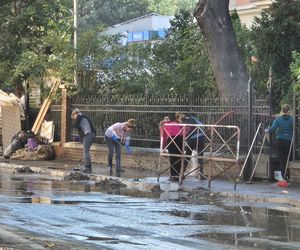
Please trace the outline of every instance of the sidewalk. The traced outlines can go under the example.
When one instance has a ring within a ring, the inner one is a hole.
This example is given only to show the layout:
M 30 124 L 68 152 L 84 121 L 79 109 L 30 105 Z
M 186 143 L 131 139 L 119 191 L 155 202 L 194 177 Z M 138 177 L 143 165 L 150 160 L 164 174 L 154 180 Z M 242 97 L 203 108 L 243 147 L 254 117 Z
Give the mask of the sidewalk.
M 116 177 L 114 172 L 113 176 L 109 176 L 109 171 L 106 167 L 99 165 L 93 165 L 93 174 L 89 175 L 92 180 L 97 181 L 112 179 L 118 180 L 127 185 L 127 187 L 132 189 L 151 192 L 154 188 L 158 188 L 163 191 L 179 192 L 181 191 L 190 192 L 194 189 L 201 188 L 225 197 L 236 198 L 242 201 L 265 202 L 290 205 L 300 209 L 300 187 L 291 184 L 286 188 L 281 188 L 276 185 L 276 183 L 262 182 L 253 182 L 252 184 L 238 183 L 235 191 L 234 188 L 234 184 L 227 180 L 221 178 L 212 181 L 210 190 L 208 187 L 208 181 L 200 180 L 194 176 L 188 176 L 181 187 L 177 182 L 168 182 L 168 176 L 161 176 L 159 182 L 157 182 L 156 172 L 139 171 L 135 169 L 125 169 L 125 171 L 121 177 Z M 12 162 L 2 159 L 0 161 L 0 171 L 16 172 L 18 168 L 30 167 L 34 172 L 39 174 L 58 178 L 62 178 L 72 172 L 73 168 L 78 166 L 78 162 L 62 161 L 14 161 Z

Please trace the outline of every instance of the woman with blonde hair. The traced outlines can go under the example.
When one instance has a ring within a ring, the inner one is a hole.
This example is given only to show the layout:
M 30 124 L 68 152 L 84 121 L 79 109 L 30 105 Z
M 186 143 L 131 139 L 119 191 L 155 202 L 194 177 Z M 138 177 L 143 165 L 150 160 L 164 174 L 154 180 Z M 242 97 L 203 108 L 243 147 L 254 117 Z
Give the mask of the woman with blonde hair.
M 116 170 L 117 174 L 123 171 L 121 167 L 121 145 L 123 144 L 125 145 L 126 153 L 128 154 L 132 153 L 129 146 L 130 138 L 131 131 L 136 127 L 136 123 L 135 119 L 130 119 L 126 122 L 120 123 L 116 123 L 111 126 L 106 130 L 105 135 L 105 140 L 108 147 L 108 164 L 110 173 L 112 173 L 113 169 L 112 165 L 114 152 L 116 152 Z

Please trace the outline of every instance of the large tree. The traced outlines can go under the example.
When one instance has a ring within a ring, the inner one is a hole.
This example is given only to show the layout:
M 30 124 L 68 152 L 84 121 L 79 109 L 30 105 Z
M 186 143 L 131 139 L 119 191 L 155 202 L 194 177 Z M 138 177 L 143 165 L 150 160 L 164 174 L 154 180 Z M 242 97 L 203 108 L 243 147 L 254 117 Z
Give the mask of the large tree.
M 245 94 L 247 89 L 248 76 L 244 62 L 239 48 L 237 43 L 229 13 L 229 0 L 199 0 L 195 9 L 194 14 L 208 45 L 209 56 L 216 79 L 221 97 L 225 97 L 237 93 Z

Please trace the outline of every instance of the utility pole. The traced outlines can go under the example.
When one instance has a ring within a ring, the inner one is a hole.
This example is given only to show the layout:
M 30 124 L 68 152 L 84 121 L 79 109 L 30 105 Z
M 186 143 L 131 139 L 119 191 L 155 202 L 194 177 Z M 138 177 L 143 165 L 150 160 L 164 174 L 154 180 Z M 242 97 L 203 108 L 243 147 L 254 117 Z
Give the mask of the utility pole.
M 78 20 L 78 3 L 77 1 L 79 0 L 73 0 L 74 22 L 74 56 L 75 60 L 74 73 L 74 85 L 76 85 L 78 84 L 77 77 L 77 38 Z

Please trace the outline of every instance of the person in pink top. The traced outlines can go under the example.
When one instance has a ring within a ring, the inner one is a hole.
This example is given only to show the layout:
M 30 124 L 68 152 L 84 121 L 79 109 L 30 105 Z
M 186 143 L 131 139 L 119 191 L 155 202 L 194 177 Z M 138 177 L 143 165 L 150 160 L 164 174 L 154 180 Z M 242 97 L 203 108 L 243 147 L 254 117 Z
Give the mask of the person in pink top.
M 109 170 L 111 174 L 113 172 L 112 163 L 113 159 L 114 151 L 116 152 L 116 170 L 117 174 L 124 171 L 121 168 L 121 145 L 123 144 L 125 145 L 126 153 L 130 155 L 131 151 L 129 146 L 130 138 L 130 134 L 132 130 L 132 129 L 136 127 L 135 119 L 130 119 L 126 122 L 120 123 L 116 123 L 111 126 L 106 130 L 105 135 L 105 140 L 107 144 L 108 148 L 108 160 Z
M 182 119 L 184 119 L 185 115 L 179 112 L 178 111 L 175 115 L 175 120 L 173 121 L 162 121 L 160 125 L 164 127 L 161 130 L 161 135 L 163 138 L 163 147 L 167 147 L 169 153 L 172 154 L 182 154 L 183 142 L 183 127 L 181 126 L 176 126 L 176 124 L 182 124 Z M 180 171 L 181 167 L 181 157 L 175 156 L 171 156 L 169 157 L 170 161 L 170 176 L 169 180 L 173 181 L 177 181 L 179 178 Z

